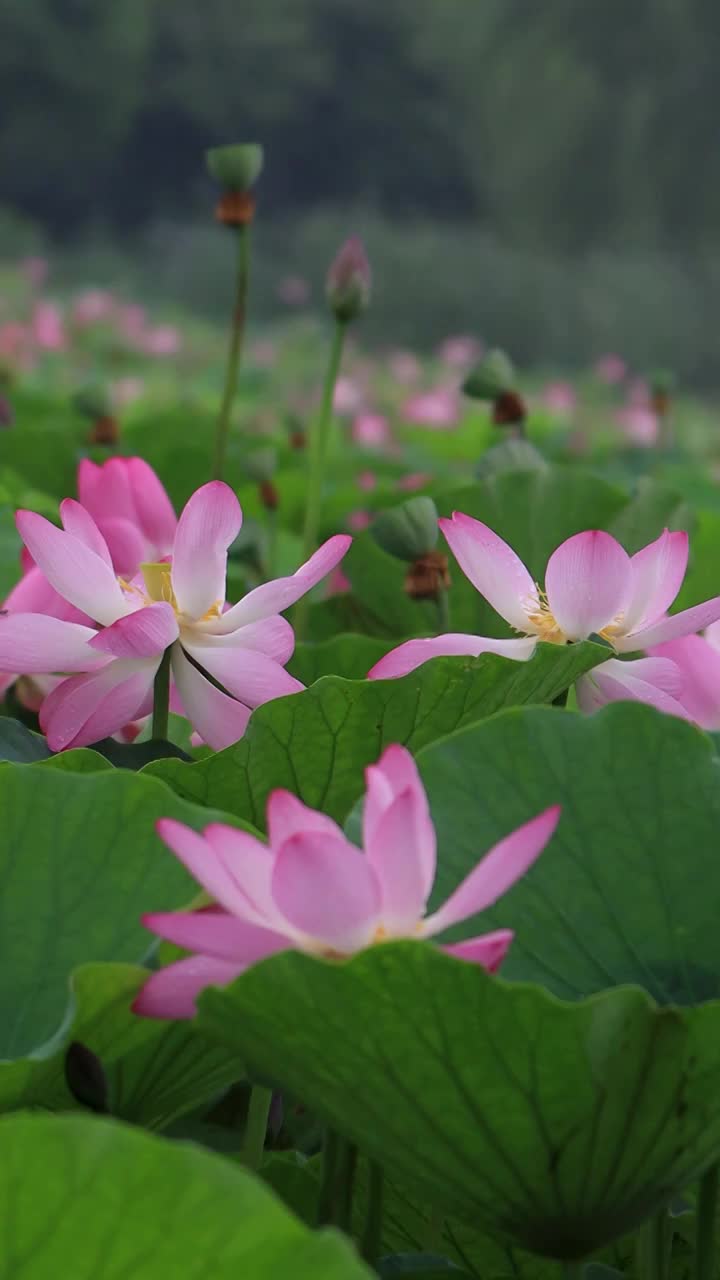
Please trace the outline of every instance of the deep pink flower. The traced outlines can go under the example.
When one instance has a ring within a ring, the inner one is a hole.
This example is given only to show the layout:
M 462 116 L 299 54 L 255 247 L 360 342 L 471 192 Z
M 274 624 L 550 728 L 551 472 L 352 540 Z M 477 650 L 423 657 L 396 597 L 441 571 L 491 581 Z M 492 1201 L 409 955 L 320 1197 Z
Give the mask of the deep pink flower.
M 634 406 L 629 405 L 617 411 L 615 415 L 615 421 L 628 441 L 635 446 L 645 448 L 654 447 L 657 443 L 659 435 L 659 426 L 656 414 L 649 408 L 638 405 Z
M 530 868 L 550 839 L 559 821 L 560 807 L 551 807 L 498 842 L 437 911 L 425 915 L 436 872 L 435 833 L 428 807 L 427 798 L 412 757 L 402 746 L 388 746 L 376 765 L 367 768 L 363 816 L 363 852 L 349 842 L 336 823 L 281 789 L 270 794 L 267 807 L 268 845 L 237 829 L 213 823 L 200 835 L 175 820 L 162 819 L 157 828 L 164 841 L 216 902 L 220 910 L 147 915 L 143 922 L 157 935 L 197 954 L 152 974 L 133 1006 L 142 1015 L 163 1018 L 192 1018 L 198 994 L 209 985 L 225 985 L 255 962 L 282 950 L 295 949 L 338 960 L 376 943 L 398 938 L 431 938 L 492 905 Z M 510 930 L 500 930 L 459 943 L 445 944 L 445 951 L 494 971 L 499 966 L 513 938 Z
M 38 347 L 45 350 L 62 350 L 66 344 L 66 339 L 60 309 L 52 302 L 42 301 L 37 303 L 33 311 L 31 324 L 33 339 Z
M 703 729 L 714 731 L 720 730 L 720 623 L 714 623 L 705 630 L 704 635 L 690 635 L 654 646 L 650 651 L 657 660 L 670 660 L 680 670 L 682 685 L 678 697 L 688 716 Z
M 378 413 L 366 411 L 358 414 L 353 421 L 351 432 L 352 439 L 358 444 L 374 448 L 378 448 L 387 443 L 390 438 L 389 426 L 386 418 Z
M 171 668 L 176 694 L 188 719 L 204 740 L 217 750 L 241 738 L 253 707 L 304 687 L 283 669 L 295 646 L 292 626 L 279 615 L 336 566 L 352 540 L 347 536 L 332 537 L 292 576 L 263 584 L 229 610 L 225 603 L 226 552 L 240 530 L 242 514 L 234 492 L 221 482 L 211 482 L 195 492 L 186 505 L 175 531 L 171 563 L 146 563 L 131 581 L 117 577 L 106 539 L 87 510 L 72 499 L 61 503 L 62 531 L 34 512 L 20 511 L 16 520 L 23 541 L 50 585 L 72 606 L 93 621 L 89 626 L 33 612 L 9 614 L 0 619 L 0 671 L 66 675 L 43 703 L 40 720 L 52 750 L 93 743 L 150 712 L 154 679 L 165 650 L 171 647 Z
M 598 530 L 579 533 L 564 541 L 548 560 L 543 593 L 515 552 L 485 524 L 456 511 L 451 518 L 438 521 L 463 572 L 492 606 L 524 639 L 499 640 L 460 634 L 408 641 L 379 661 L 369 674 L 370 678 L 392 677 L 407 673 L 434 656 L 496 652 L 522 661 L 530 657 L 538 640 L 559 644 L 582 640 L 598 633 L 619 652 L 634 652 L 696 631 L 720 618 L 720 596 L 669 617 L 665 615 L 680 589 L 687 565 L 688 538 L 687 533 L 667 531 L 631 558 L 610 534 Z
M 78 466 L 78 494 L 81 505 L 90 513 L 107 543 L 116 573 L 133 576 L 142 562 L 162 560 L 171 553 L 177 526 L 177 518 L 167 493 L 154 470 L 140 457 L 113 457 L 101 465 L 84 458 Z
M 438 429 L 454 427 L 458 420 L 460 405 L 458 393 L 455 388 L 438 387 L 427 391 L 419 393 L 406 400 L 402 407 L 402 417 L 410 423 Z
M 594 367 L 595 376 L 601 381 L 609 385 L 615 385 L 623 381 L 627 373 L 627 367 L 625 361 L 618 354 L 607 354 L 598 359 Z

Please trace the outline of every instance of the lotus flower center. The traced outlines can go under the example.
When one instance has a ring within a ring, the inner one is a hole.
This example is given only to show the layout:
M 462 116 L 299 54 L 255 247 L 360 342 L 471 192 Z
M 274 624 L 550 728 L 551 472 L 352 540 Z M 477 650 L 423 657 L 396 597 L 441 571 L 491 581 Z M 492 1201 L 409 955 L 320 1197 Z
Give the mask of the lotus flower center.
M 565 644 L 567 639 L 552 613 L 545 593 L 538 587 L 537 597 L 531 597 L 525 604 L 528 620 L 533 633 L 537 635 L 541 641 L 554 644 Z
M 180 610 L 172 585 L 171 564 L 166 562 L 158 563 L 142 563 L 140 567 L 145 586 L 145 592 L 140 592 L 146 605 L 160 602 L 170 604 L 179 621 L 207 621 L 222 615 L 222 601 L 216 601 L 199 620 L 187 618 Z M 138 591 L 138 589 L 120 579 L 120 584 L 125 590 Z

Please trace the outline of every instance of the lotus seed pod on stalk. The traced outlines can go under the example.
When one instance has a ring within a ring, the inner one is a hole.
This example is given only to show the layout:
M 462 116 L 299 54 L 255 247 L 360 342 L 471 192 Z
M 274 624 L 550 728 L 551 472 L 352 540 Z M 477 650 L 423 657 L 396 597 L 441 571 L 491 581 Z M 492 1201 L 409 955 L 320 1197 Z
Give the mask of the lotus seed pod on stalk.
M 371 292 L 371 268 L 362 240 L 356 236 L 352 236 L 341 247 L 329 268 L 326 284 L 326 293 L 329 304 L 338 322 L 345 324 L 357 318 L 368 306 Z
M 433 499 L 428 496 L 418 496 L 379 514 L 371 529 L 372 535 L 380 547 L 395 558 L 405 561 L 409 565 L 404 584 L 404 591 L 411 599 L 442 601 L 444 609 L 445 595 L 451 584 L 447 556 L 436 549 L 438 537 L 438 513 Z
M 216 219 L 226 225 L 232 227 L 244 226 L 252 221 L 255 210 L 255 200 L 251 190 L 261 173 L 264 160 L 263 148 L 258 144 L 234 144 L 210 148 L 206 153 L 206 162 L 209 173 L 224 189 L 216 209 Z
M 493 349 L 486 354 L 467 376 L 462 385 L 463 393 L 470 398 L 491 402 L 496 401 L 499 397 L 516 389 L 516 375 L 513 365 L 506 353 L 498 349 Z

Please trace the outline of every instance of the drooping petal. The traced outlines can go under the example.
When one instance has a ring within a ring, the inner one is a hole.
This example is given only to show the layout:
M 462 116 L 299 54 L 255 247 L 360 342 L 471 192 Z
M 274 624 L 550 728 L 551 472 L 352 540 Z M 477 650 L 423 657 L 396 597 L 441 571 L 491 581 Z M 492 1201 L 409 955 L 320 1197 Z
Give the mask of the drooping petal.
M 156 827 L 157 833 L 206 892 L 230 914 L 239 918 L 253 920 L 253 915 L 248 913 L 249 902 L 215 848 L 215 843 L 174 819 L 160 819 Z
M 217 751 L 231 745 L 243 736 L 251 714 L 250 708 L 219 690 L 190 663 L 179 644 L 173 647 L 171 663 L 173 676 L 182 702 L 185 714 L 205 742 Z
M 222 607 L 225 600 L 225 587 L 227 560 L 227 550 L 239 532 L 242 522 L 241 508 L 233 491 L 221 481 L 212 481 L 197 490 L 188 501 L 179 519 L 173 547 L 172 574 L 172 585 L 180 610 L 190 618 L 199 619 L 214 606 Z
M 464 574 L 491 605 L 511 626 L 521 631 L 528 631 L 528 613 L 535 611 L 539 604 L 536 585 L 524 564 L 508 544 L 483 523 L 460 512 L 454 512 L 451 519 L 441 518 L 438 523 Z
M 479 965 L 491 973 L 496 972 L 505 957 L 514 937 L 513 930 L 501 929 L 463 942 L 443 945 L 442 950 L 458 958 Z
M 688 559 L 688 535 L 684 532 L 671 532 L 666 528 L 658 539 L 644 547 L 631 558 L 632 580 L 632 590 L 630 598 L 623 611 L 623 629 L 627 633 L 643 629 L 664 615 L 676 597 L 684 578 Z
M 550 610 L 567 639 L 573 641 L 584 639 L 610 625 L 626 603 L 632 586 L 632 572 L 630 558 L 620 544 L 608 533 L 596 529 L 571 536 L 555 550 L 548 561 L 545 583 Z
M 18 530 L 36 563 L 55 590 L 78 609 L 98 623 L 108 625 L 129 611 L 126 600 L 112 570 L 104 560 L 75 537 L 53 525 L 43 517 L 31 511 L 18 511 L 16 518 Z
M 511 833 L 492 848 L 454 891 L 442 907 L 425 921 L 425 935 L 433 935 L 489 907 L 511 887 L 529 868 L 543 850 L 554 832 L 560 817 L 560 806 L 552 806 Z
M 141 1016 L 163 1019 L 180 1020 L 193 1018 L 197 1012 L 196 1001 L 201 992 L 211 986 L 226 986 L 243 971 L 244 965 L 199 955 L 188 957 L 157 971 L 151 975 L 132 1004 L 133 1012 Z
M 274 864 L 274 855 L 269 846 L 248 833 L 217 822 L 204 828 L 203 836 L 245 899 L 246 905 L 241 912 L 242 918 L 273 929 L 282 926 L 282 918 L 272 896 L 272 875 Z
M 63 680 L 45 699 L 40 710 L 40 724 L 52 751 L 66 750 L 71 747 L 88 746 L 114 734 L 137 717 L 151 689 L 159 660 L 150 658 L 141 661 L 113 660 L 97 671 Z
M 213 634 L 226 633 L 284 611 L 304 595 L 332 570 L 344 556 L 353 539 L 348 535 L 335 535 L 325 542 L 294 575 L 268 582 L 254 589 L 212 625 Z
M 148 558 L 147 546 L 138 527 L 126 519 L 119 517 L 104 518 L 98 519 L 97 526 L 106 542 L 115 572 L 126 578 L 136 573 L 140 564 Z
M 167 603 L 158 602 L 129 614 L 95 634 L 91 642 L 92 649 L 121 658 L 141 658 L 161 655 L 179 637 L 178 624 L 172 607 Z
M 131 457 L 126 460 L 127 470 L 133 499 L 140 527 L 145 536 L 153 546 L 155 555 L 162 556 L 169 554 L 172 549 L 178 521 L 170 499 L 158 476 L 145 460 L 139 457 Z
M 285 670 L 281 665 L 257 650 L 232 646 L 189 643 L 184 635 L 182 643 L 184 650 L 231 694 L 252 708 L 274 699 L 303 691 L 305 686 Z
M 641 649 L 645 649 L 698 632 L 720 619 L 720 595 L 676 614 L 656 621 L 647 627 L 620 638 L 614 643 L 619 652 L 631 652 Z
M 581 710 L 589 714 L 610 702 L 627 700 L 644 702 L 664 712 L 685 719 L 692 718 L 680 698 L 684 683 L 681 669 L 668 658 L 653 657 L 625 662 L 615 659 L 610 659 L 580 678 L 576 684 L 576 697 Z
M 428 813 L 424 789 L 420 795 L 416 788 L 408 788 L 395 797 L 372 827 L 369 843 L 365 847 L 366 857 L 376 875 L 381 891 L 381 912 L 383 925 L 390 935 L 401 935 L 413 932 L 423 915 L 435 873 L 435 831 Z
M 290 944 L 288 938 L 224 912 L 196 912 L 150 913 L 142 916 L 142 923 L 160 938 L 188 950 L 246 966 L 280 950 L 287 949 Z
M 333 820 L 324 814 L 306 805 L 295 795 L 285 789 L 275 789 L 269 796 L 267 802 L 267 825 L 271 848 L 277 851 L 285 842 L 297 834 L 308 833 L 324 833 L 336 839 L 345 839 L 342 830 Z
M 527 661 L 532 655 L 538 642 L 535 637 L 501 640 L 458 633 L 450 633 L 442 636 L 409 640 L 395 648 L 377 662 L 368 673 L 367 679 L 387 679 L 396 678 L 407 674 L 435 657 L 459 656 L 476 657 L 484 653 L 494 653 L 519 661 Z
M 276 856 L 272 884 L 274 899 L 290 925 L 320 946 L 346 953 L 350 953 L 368 944 L 378 924 L 381 899 L 376 876 L 364 855 L 346 840 L 322 833 L 310 832 L 295 835 L 281 847 Z
M 58 672 L 87 672 L 104 665 L 108 659 L 93 652 L 88 646 L 97 633 L 90 628 L 42 614 L 11 613 L 0 618 L 0 671 L 15 672 L 28 675 Z
M 714 731 L 720 729 L 720 651 L 709 642 L 707 636 L 690 635 L 655 647 L 651 656 L 669 660 L 678 668 L 682 679 L 682 686 L 675 694 L 694 722 L 704 729 Z
M 113 571 L 113 564 L 107 544 L 101 532 L 91 514 L 79 503 L 72 499 L 65 499 L 60 505 L 60 514 L 63 526 L 66 532 L 79 540 L 92 551 Z

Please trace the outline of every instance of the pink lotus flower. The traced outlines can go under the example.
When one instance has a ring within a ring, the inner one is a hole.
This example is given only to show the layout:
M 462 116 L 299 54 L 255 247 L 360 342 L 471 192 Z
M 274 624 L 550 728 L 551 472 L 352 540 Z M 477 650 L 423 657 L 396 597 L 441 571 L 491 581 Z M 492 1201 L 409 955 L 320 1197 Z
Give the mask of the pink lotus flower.
M 356 413 L 361 409 L 364 398 L 363 392 L 358 383 L 348 376 L 342 375 L 336 381 L 333 400 L 333 408 L 335 412 L 342 415 Z
M 558 823 L 561 809 L 552 806 L 497 843 L 437 911 L 425 915 L 436 872 L 435 834 L 424 789 L 412 757 L 402 746 L 388 746 L 376 765 L 367 768 L 363 818 L 363 852 L 349 842 L 337 824 L 284 790 L 271 793 L 267 804 L 268 845 L 237 829 L 213 823 L 200 835 L 175 820 L 161 820 L 157 828 L 163 840 L 219 906 L 208 911 L 148 914 L 143 921 L 158 936 L 197 953 L 151 975 L 135 1002 L 135 1013 L 158 1018 L 192 1018 L 197 996 L 209 985 L 226 985 L 251 965 L 274 953 L 292 948 L 337 961 L 376 943 L 399 938 L 429 939 L 490 906 L 533 864 L 550 839 Z M 513 940 L 510 930 L 500 930 L 462 942 L 443 945 L 445 951 L 494 972 Z
M 422 364 L 416 355 L 409 351 L 400 350 L 391 353 L 388 359 L 389 372 L 396 381 L 404 385 L 410 385 L 418 381 L 422 375 Z
M 123 408 L 137 400 L 145 393 L 145 383 L 142 378 L 134 376 L 126 376 L 117 379 L 109 385 L 109 392 L 112 405 L 118 409 Z
M 656 446 L 659 435 L 659 428 L 657 416 L 651 409 L 641 406 L 627 406 L 615 413 L 615 421 L 628 441 L 636 447 L 650 448 Z
M 455 426 L 459 415 L 459 396 L 454 388 L 439 387 L 414 395 L 404 402 L 401 412 L 404 419 L 413 424 L 443 429 Z
M 177 528 L 177 518 L 167 493 L 154 470 L 140 457 L 113 457 L 101 465 L 84 458 L 78 466 L 78 491 L 80 504 L 89 512 L 108 546 L 115 571 L 119 574 L 132 576 L 143 562 L 162 560 L 171 553 Z
M 259 586 L 232 608 L 225 608 L 226 552 L 241 528 L 242 514 L 234 493 L 222 482 L 211 482 L 195 492 L 184 508 L 175 531 L 171 563 L 146 563 L 131 581 L 117 577 L 106 539 L 88 511 L 72 499 L 61 503 L 62 531 L 35 512 L 20 511 L 16 522 L 23 541 L 53 590 L 93 623 L 85 625 L 34 612 L 11 613 L 0 619 L 0 671 L 65 675 L 42 705 L 40 720 L 52 751 L 91 744 L 150 713 L 153 683 L 165 651 L 169 649 L 176 699 L 200 736 L 216 750 L 241 738 L 254 706 L 304 687 L 283 669 L 295 646 L 292 626 L 279 615 L 335 567 L 352 541 L 347 535 L 330 538 L 295 575 Z
M 432 483 L 433 477 L 432 473 L 422 472 L 413 472 L 400 477 L 397 482 L 397 488 L 402 491 L 412 492 L 425 487 Z
M 577 406 L 577 395 L 572 385 L 566 382 L 559 381 L 548 384 L 541 393 L 542 403 L 546 409 L 552 413 L 562 416 L 569 416 L 573 414 Z
M 465 369 L 481 358 L 484 348 L 483 343 L 473 336 L 469 335 L 457 335 L 445 339 L 438 349 L 438 356 L 443 363 L 454 369 Z
M 619 652 L 634 652 L 693 632 L 720 618 L 720 596 L 667 618 L 666 612 L 680 589 L 688 561 L 688 534 L 667 531 L 631 558 L 613 537 L 604 531 L 588 531 L 573 536 L 560 545 L 548 560 L 543 593 L 513 549 L 484 524 L 456 511 L 451 518 L 438 521 L 462 571 L 492 606 L 523 638 L 500 640 L 458 633 L 406 642 L 380 660 L 369 673 L 369 678 L 390 678 L 405 674 L 435 656 L 461 655 L 474 656 L 490 651 L 519 660 L 528 660 L 539 640 L 556 644 L 580 641 L 597 633 Z
M 365 411 L 357 415 L 352 423 L 351 435 L 354 442 L 367 447 L 378 448 L 387 443 L 390 437 L 390 433 L 387 419 L 382 415 L 372 412 Z
M 359 489 L 364 492 L 368 492 L 374 490 L 377 486 L 377 477 L 374 472 L 368 470 L 364 470 L 357 475 L 356 479 L 356 483 Z
M 91 289 L 84 292 L 77 297 L 72 306 L 71 316 L 72 322 L 76 328 L 84 328 L 108 320 L 115 315 L 116 307 L 116 302 L 111 294 L 102 290 Z
M 171 326 L 163 325 L 145 331 L 140 342 L 141 348 L 146 354 L 158 357 L 172 356 L 178 354 L 182 345 L 181 335 L 177 329 Z
M 647 657 L 629 661 L 611 659 L 601 664 L 578 680 L 575 687 L 579 708 L 586 713 L 591 713 L 610 702 L 621 700 L 639 701 L 653 706 L 657 709 L 684 719 L 693 719 L 684 704 L 683 692 L 685 683 L 682 671 L 675 661 L 659 657 Z
M 360 532 L 368 528 L 371 522 L 371 514 L 367 510 L 361 509 L 348 513 L 347 526 L 355 532 Z
M 31 323 L 33 338 L 38 347 L 45 350 L 60 350 L 65 347 L 66 341 L 61 312 L 55 304 L 50 302 L 38 302 L 34 308 Z
M 682 684 L 678 697 L 687 715 L 702 728 L 711 731 L 720 730 L 720 623 L 714 623 L 705 630 L 704 635 L 689 635 L 654 646 L 650 650 L 656 661 L 671 660 L 680 673 Z
M 623 381 L 627 373 L 627 367 L 625 361 L 618 354 L 608 354 L 599 358 L 594 367 L 594 371 L 597 378 L 608 385 L 616 385 Z

